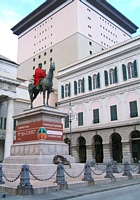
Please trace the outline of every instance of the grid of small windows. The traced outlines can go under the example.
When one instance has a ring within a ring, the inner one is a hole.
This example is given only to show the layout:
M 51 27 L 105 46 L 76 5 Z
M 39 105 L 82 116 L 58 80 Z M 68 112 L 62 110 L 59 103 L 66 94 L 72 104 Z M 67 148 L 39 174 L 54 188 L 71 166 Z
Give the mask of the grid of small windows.
M 105 19 L 101 17 L 100 16 L 100 21 L 101 19 L 103 23 L 104 21 L 104 25 L 102 24 L 100 24 L 100 28 L 104 31 L 102 32 L 101 33 L 102 38 L 103 36 L 103 40 L 106 39 L 106 42 L 101 41 L 101 45 L 102 43 L 103 45 L 108 47 L 109 46 L 108 42 L 111 42 L 112 44 L 112 45 L 117 43 L 119 42 L 115 39 L 118 37 L 116 33 L 117 28 L 112 24 Z
M 54 18 L 52 17 L 44 21 L 40 24 L 34 29 L 34 37 L 33 35 L 34 41 L 34 47 L 36 47 L 36 51 L 34 51 L 34 55 L 35 54 L 47 47 L 48 45 L 48 48 L 51 44 L 52 46 L 52 44 L 51 40 L 50 42 L 48 41 L 47 46 L 46 45 L 44 42 L 46 40 L 49 40 L 50 40 L 53 35 L 51 31 L 52 31 L 53 26 L 51 20 Z

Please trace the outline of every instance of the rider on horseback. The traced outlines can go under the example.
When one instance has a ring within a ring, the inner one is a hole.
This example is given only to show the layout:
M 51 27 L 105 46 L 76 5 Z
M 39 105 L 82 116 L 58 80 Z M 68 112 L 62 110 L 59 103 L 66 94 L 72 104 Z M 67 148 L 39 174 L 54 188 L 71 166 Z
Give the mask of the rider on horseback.
M 36 87 L 36 89 L 39 89 L 39 84 L 40 80 L 46 76 L 47 74 L 46 73 L 42 68 L 42 63 L 39 63 L 38 66 L 38 68 L 36 68 L 34 76 L 34 84 Z

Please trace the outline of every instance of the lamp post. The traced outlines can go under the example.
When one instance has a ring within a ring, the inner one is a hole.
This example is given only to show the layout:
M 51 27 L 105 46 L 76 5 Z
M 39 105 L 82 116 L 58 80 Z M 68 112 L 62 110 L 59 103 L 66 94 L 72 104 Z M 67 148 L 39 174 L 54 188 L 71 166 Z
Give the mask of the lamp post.
M 69 110 L 68 111 L 69 117 L 70 131 L 70 155 L 73 156 L 72 151 L 72 132 L 71 125 L 73 118 L 74 120 L 75 114 L 74 116 L 73 112 L 71 104 L 71 101 L 69 104 Z

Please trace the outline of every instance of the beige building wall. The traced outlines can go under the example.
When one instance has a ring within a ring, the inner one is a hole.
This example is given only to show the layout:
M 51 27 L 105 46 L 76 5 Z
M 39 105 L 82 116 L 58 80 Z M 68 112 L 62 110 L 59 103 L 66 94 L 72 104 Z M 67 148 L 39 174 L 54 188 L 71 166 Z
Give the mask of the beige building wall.
M 56 12 L 57 10 L 54 11 L 41 20 L 36 24 L 35 24 L 27 30 L 26 31 L 26 32 L 19 36 L 18 51 L 18 63 L 21 63 L 35 55 L 41 52 L 45 49 L 47 49 L 56 44 L 64 40 L 77 32 L 77 18 L 76 11 L 77 9 L 76 5 L 76 1 L 73 1 L 73 2 L 64 7 L 60 11 Z

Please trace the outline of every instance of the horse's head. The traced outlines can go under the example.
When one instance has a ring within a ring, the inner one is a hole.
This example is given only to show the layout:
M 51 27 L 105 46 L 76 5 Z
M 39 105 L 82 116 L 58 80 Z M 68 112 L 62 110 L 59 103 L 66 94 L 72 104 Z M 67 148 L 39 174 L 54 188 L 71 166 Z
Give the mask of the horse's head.
M 55 64 L 56 63 L 52 62 L 50 64 L 50 68 L 53 72 L 55 69 Z

